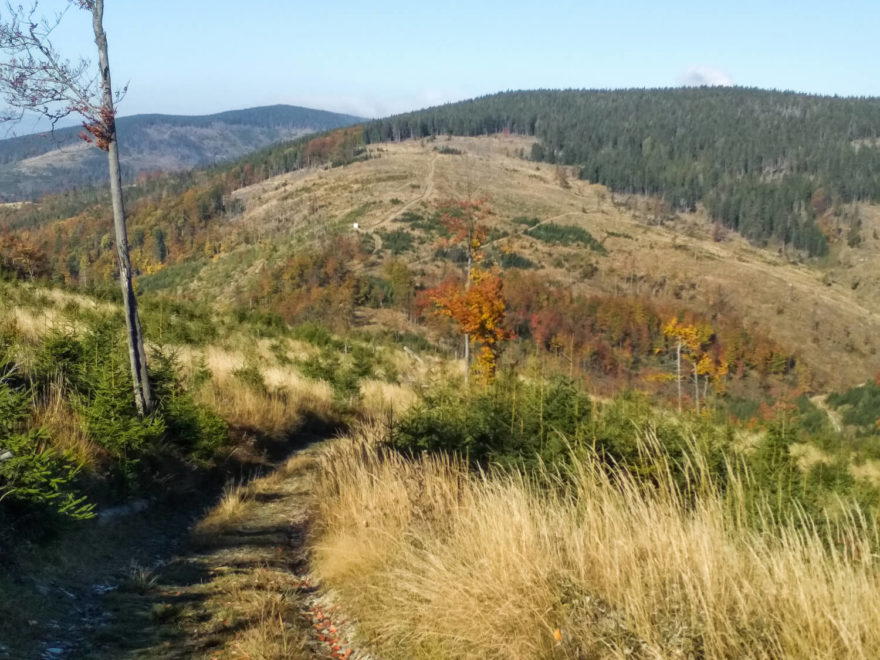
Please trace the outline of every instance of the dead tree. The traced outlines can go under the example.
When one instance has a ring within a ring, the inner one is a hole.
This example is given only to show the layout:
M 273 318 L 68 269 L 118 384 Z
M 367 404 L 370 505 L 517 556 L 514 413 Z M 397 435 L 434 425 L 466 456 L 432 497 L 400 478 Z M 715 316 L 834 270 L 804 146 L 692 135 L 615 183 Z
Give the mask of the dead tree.
M 142 333 L 132 282 L 115 122 L 116 104 L 124 94 L 124 89 L 115 95 L 112 88 L 106 34 L 103 27 L 104 0 L 68 0 L 69 7 L 90 12 L 98 55 L 97 77 L 88 60 L 72 62 L 57 51 L 52 42 L 52 33 L 61 21 L 66 10 L 51 19 L 39 16 L 36 1 L 28 9 L 7 2 L 5 12 L 0 12 L 0 87 L 0 96 L 7 107 L 0 115 L 0 121 L 20 120 L 29 113 L 35 113 L 48 119 L 54 127 L 59 120 L 70 115 L 79 115 L 83 120 L 83 138 L 107 153 L 120 285 L 122 291 L 135 402 L 139 415 L 149 414 L 153 406 Z

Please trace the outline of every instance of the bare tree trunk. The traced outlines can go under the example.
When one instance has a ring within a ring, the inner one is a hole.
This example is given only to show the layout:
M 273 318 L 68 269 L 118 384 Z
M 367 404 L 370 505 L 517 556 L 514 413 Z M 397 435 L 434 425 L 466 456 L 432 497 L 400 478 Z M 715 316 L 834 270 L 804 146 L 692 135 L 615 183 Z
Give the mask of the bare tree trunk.
M 676 351 L 676 371 L 678 394 L 678 412 L 681 413 L 682 409 L 682 393 L 681 370 L 681 360 L 682 340 L 679 338 Z
M 697 362 L 695 357 L 694 360 L 694 376 L 695 398 L 695 408 L 697 413 L 699 414 L 700 410 L 699 385 L 698 374 Z
M 136 408 L 142 417 L 153 409 L 152 395 L 148 376 L 142 331 L 138 314 L 136 298 L 133 291 L 122 190 L 122 186 L 116 132 L 114 103 L 112 91 L 106 33 L 102 26 L 104 0 L 95 0 L 92 10 L 95 39 L 99 54 L 99 64 L 101 77 L 102 99 L 101 119 L 105 133 L 110 179 L 110 186 L 119 272 L 127 329 L 128 345 Z
M 470 384 L 470 334 L 465 332 L 464 339 L 464 350 L 465 372 L 465 384 L 468 388 Z M 471 248 L 469 244 L 468 249 L 467 271 L 466 273 L 465 292 L 471 287 L 471 278 L 472 260 Z

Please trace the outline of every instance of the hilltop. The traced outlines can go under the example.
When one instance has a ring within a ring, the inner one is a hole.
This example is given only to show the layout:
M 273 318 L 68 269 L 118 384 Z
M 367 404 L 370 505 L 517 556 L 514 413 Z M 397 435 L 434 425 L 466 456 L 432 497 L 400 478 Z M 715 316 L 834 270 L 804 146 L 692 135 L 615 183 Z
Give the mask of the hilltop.
M 228 161 L 271 144 L 359 122 L 359 117 L 294 106 L 274 105 L 199 116 L 148 114 L 122 117 L 117 121 L 124 179 L 132 181 L 141 173 L 182 170 Z M 105 158 L 101 152 L 80 139 L 81 127 L 69 127 L 46 133 L 10 138 L 0 141 L 0 203 L 32 199 L 47 193 L 104 184 L 107 177 Z
M 880 187 L 872 174 L 880 164 L 877 137 L 880 130 L 880 99 L 829 97 L 746 88 L 703 87 L 674 89 L 588 90 L 547 90 L 506 92 L 386 118 L 366 125 L 367 141 L 383 141 L 451 134 L 465 136 L 511 133 L 537 137 L 528 154 L 534 160 L 576 166 L 581 178 L 606 185 L 616 192 L 647 194 L 661 198 L 672 210 L 695 210 L 700 203 L 713 219 L 760 244 L 783 244 L 817 257 L 827 253 L 829 235 L 858 225 L 858 217 L 841 217 L 841 205 L 856 201 L 880 201 Z M 825 216 L 832 206 L 836 220 Z
M 445 200 L 484 196 L 493 213 L 487 219 L 496 259 L 581 294 L 648 298 L 700 311 L 711 317 L 739 317 L 747 328 L 758 328 L 801 357 L 825 384 L 854 385 L 880 370 L 876 338 L 880 326 L 877 264 L 879 212 L 873 205 L 860 205 L 862 239 L 855 248 L 840 240 L 822 262 L 804 261 L 783 251 L 757 247 L 731 231 L 720 231 L 705 212 L 671 212 L 642 196 L 613 194 L 604 186 L 579 180 L 569 168 L 531 162 L 517 155 L 533 145 L 535 140 L 515 135 L 386 143 L 370 147 L 368 159 L 341 168 L 300 170 L 239 189 L 230 195 L 240 209 L 233 232 L 259 237 L 258 245 L 230 249 L 208 260 L 187 260 L 141 280 L 148 289 L 173 280 L 184 295 L 244 300 L 254 293 L 258 274 L 335 234 L 355 236 L 367 247 L 367 255 L 357 267 L 370 276 L 381 277 L 387 261 L 393 257 L 407 264 L 419 283 L 431 284 L 449 267 L 437 253 L 439 236 L 431 218 L 437 204 Z M 534 224 L 582 228 L 602 246 L 552 244 L 535 236 Z M 365 308 L 360 318 L 371 318 L 378 313 Z M 174 277 L 175 272 L 191 274 L 191 278 Z

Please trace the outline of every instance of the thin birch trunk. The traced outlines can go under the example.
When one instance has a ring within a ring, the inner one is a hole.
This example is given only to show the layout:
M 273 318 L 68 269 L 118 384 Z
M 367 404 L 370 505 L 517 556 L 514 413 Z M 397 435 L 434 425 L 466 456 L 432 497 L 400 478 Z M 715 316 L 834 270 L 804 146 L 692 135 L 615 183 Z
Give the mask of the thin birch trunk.
M 470 384 L 470 333 L 465 333 L 464 338 L 465 342 L 464 347 L 465 375 L 465 382 L 467 388 Z M 471 284 L 472 255 L 471 253 L 472 249 L 470 243 L 468 249 L 468 256 L 465 288 L 465 292 L 470 288 Z M 472 242 L 472 237 L 469 235 L 469 241 Z
M 682 340 L 679 338 L 676 351 L 676 371 L 678 395 L 678 412 L 681 413 L 682 409 L 682 387 L 681 366 L 681 362 Z
M 128 345 L 136 408 L 142 417 L 154 408 L 148 375 L 142 330 L 138 314 L 136 298 L 133 289 L 124 209 L 115 120 L 115 113 L 110 74 L 107 39 L 102 25 L 104 0 L 96 0 L 92 8 L 94 35 L 99 54 L 102 95 L 102 106 L 101 119 L 106 133 L 111 195 L 120 280 L 126 321 Z

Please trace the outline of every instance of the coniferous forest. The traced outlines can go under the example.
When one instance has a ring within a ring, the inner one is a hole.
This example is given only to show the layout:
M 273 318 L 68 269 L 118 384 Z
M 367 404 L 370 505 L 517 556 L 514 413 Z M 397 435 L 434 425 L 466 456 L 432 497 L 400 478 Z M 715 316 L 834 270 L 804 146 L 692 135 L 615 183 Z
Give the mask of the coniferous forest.
M 693 210 L 701 202 L 715 219 L 758 243 L 779 242 L 815 256 L 827 253 L 828 243 L 816 220 L 831 207 L 850 202 L 880 199 L 878 132 L 880 128 L 880 100 L 812 96 L 802 94 L 741 88 L 702 88 L 596 91 L 567 90 L 506 92 L 387 118 L 367 124 L 364 137 L 370 142 L 443 135 L 483 135 L 512 132 L 539 138 L 527 156 L 539 161 L 578 166 L 582 178 L 608 186 L 615 192 L 660 195 L 673 210 Z

